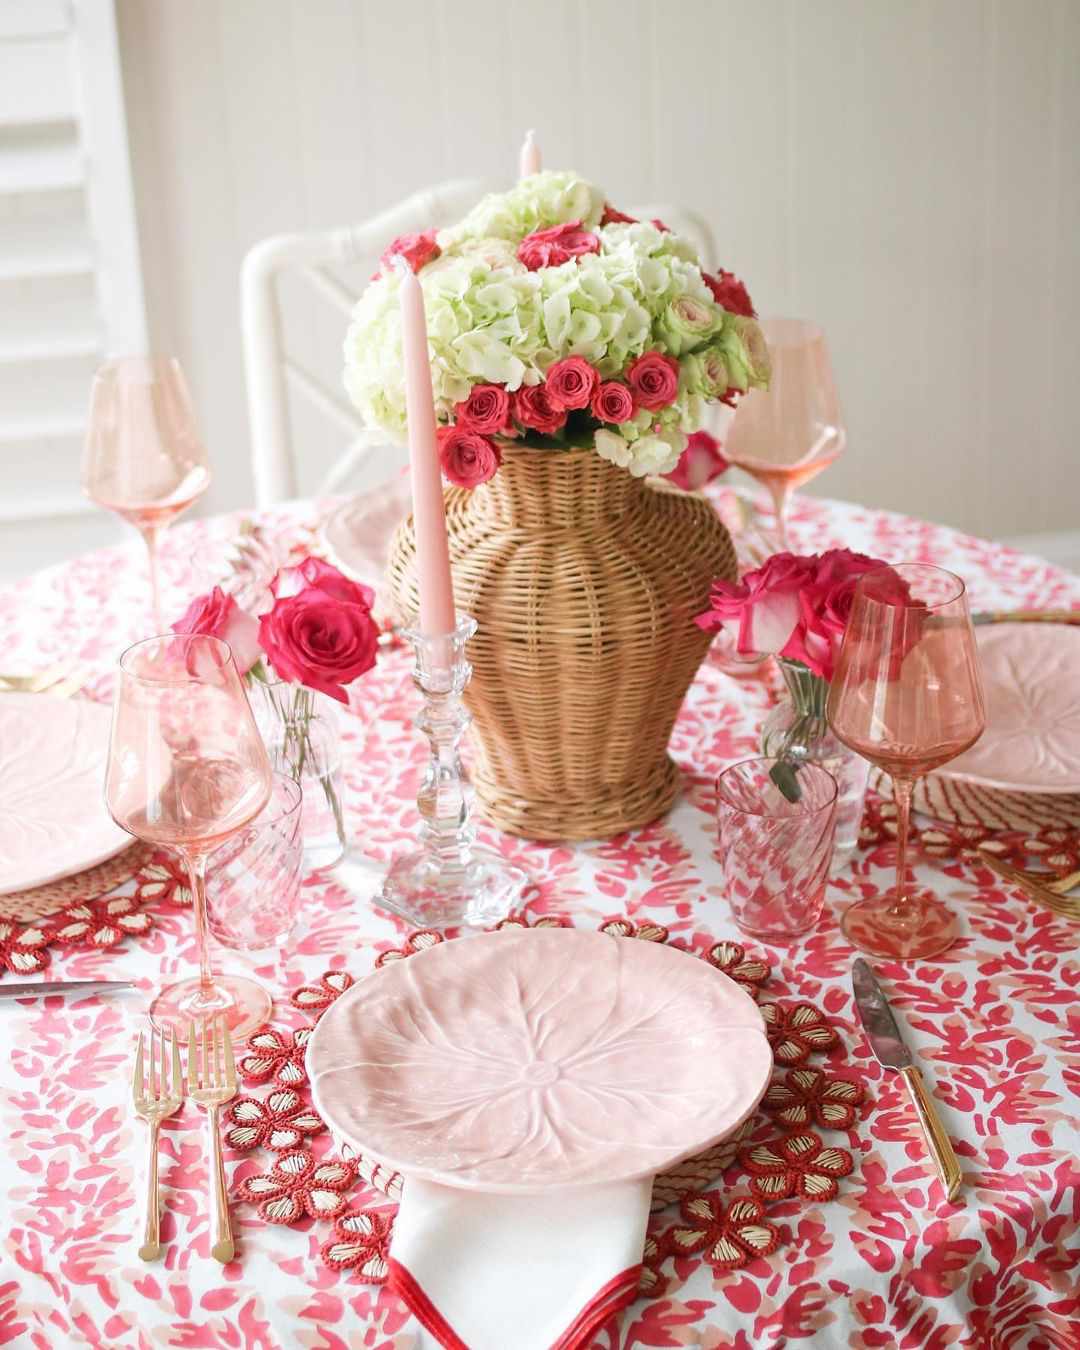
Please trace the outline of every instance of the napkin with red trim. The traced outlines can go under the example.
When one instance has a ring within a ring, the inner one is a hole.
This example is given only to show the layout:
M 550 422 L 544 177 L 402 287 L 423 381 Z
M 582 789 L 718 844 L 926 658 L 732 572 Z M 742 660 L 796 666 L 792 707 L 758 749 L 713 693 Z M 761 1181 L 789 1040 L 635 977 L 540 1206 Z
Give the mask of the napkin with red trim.
M 527 1195 L 501 1195 L 462 1190 L 409 1177 L 404 1187 L 390 1251 L 389 1282 L 440 1347 L 452 1350 L 578 1350 L 589 1345 L 600 1326 L 636 1298 L 652 1189 L 652 1179 Z

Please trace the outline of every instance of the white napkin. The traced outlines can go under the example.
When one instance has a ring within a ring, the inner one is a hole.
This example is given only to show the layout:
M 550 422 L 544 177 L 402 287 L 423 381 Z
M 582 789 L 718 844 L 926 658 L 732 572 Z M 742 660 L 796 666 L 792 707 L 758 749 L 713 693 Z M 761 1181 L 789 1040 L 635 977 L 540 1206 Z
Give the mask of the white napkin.
M 522 1196 L 506 1196 L 463 1190 L 410 1178 L 405 1183 L 391 1243 L 389 1281 L 437 1343 L 449 1350 L 566 1350 L 586 1346 L 606 1319 L 636 1298 L 653 1179 Z

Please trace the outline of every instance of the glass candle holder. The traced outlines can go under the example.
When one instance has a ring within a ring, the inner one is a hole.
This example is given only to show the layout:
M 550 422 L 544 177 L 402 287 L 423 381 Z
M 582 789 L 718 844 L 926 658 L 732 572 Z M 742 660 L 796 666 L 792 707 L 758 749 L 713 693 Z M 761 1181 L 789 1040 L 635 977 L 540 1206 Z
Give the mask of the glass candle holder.
M 805 763 L 799 770 L 800 795 L 798 802 L 789 801 L 769 776 L 777 759 L 748 759 L 726 769 L 716 781 L 721 870 L 735 922 L 743 932 L 767 942 L 786 942 L 814 927 L 822 913 L 835 836 L 838 789 L 834 776 L 817 764 Z
M 468 780 L 460 760 L 460 741 L 471 720 L 461 697 L 472 672 L 465 655 L 465 646 L 476 630 L 476 621 L 460 614 L 453 634 L 428 637 L 413 629 L 403 631 L 415 650 L 414 682 L 423 695 L 423 706 L 415 722 L 430 744 L 430 759 L 416 800 L 421 819 L 419 847 L 393 858 L 374 902 L 419 927 L 438 928 L 460 925 L 485 927 L 509 915 L 529 878 L 495 851 L 477 846 L 470 818 Z
M 206 885 L 209 931 L 220 943 L 234 950 L 256 952 L 283 945 L 289 937 L 297 917 L 304 848 L 302 789 L 290 775 L 275 771 L 268 803 L 252 823 L 209 856 Z

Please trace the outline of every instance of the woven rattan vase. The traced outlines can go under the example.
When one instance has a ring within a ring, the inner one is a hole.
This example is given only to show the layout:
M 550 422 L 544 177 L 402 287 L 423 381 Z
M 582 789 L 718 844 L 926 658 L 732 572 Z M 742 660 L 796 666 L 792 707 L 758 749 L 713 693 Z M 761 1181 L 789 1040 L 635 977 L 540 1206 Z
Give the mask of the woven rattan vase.
M 473 490 L 447 490 L 447 519 L 457 608 L 475 617 L 480 627 L 468 650 L 475 672 L 465 697 L 474 720 L 475 759 L 472 776 L 481 813 L 499 828 L 514 835 L 543 840 L 605 837 L 654 820 L 670 807 L 678 792 L 679 774 L 666 750 L 676 714 L 711 640 L 692 621 L 705 607 L 713 577 L 735 578 L 735 554 L 727 531 L 707 501 L 661 483 L 636 479 L 590 450 L 559 451 L 510 447 L 495 478 Z M 405 614 L 414 615 L 417 607 L 412 519 L 398 528 L 388 566 L 396 603 Z

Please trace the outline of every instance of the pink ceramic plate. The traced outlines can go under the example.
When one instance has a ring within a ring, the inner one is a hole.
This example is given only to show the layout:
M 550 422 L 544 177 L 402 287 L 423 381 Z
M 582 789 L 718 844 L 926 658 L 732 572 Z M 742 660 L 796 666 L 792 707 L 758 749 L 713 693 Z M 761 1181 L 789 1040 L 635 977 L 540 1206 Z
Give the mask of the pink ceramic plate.
M 323 524 L 323 538 L 332 559 L 348 576 L 377 590 L 383 585 L 390 543 L 398 526 L 412 509 L 408 475 L 397 474 L 394 478 L 378 487 L 350 498 L 334 509 Z
M 85 700 L 53 698 L 46 694 L 0 694 L 0 894 L 48 884 L 98 864 L 131 845 L 133 838 L 115 825 L 104 806 L 103 788 L 111 717 L 109 708 Z
M 695 956 L 658 944 L 571 929 L 499 931 L 443 944 L 377 970 L 335 1001 L 308 1042 L 307 1063 L 317 1109 L 334 1132 L 366 1156 L 404 1174 L 469 1189 L 525 1195 L 553 1188 L 642 1179 L 708 1148 L 734 1130 L 755 1108 L 768 1082 L 773 1060 L 756 1005 L 735 983 Z
M 1080 792 L 1080 627 L 1049 624 L 999 624 L 976 629 L 987 705 L 987 727 L 977 744 L 939 771 L 939 775 L 1006 791 L 1060 794 Z

